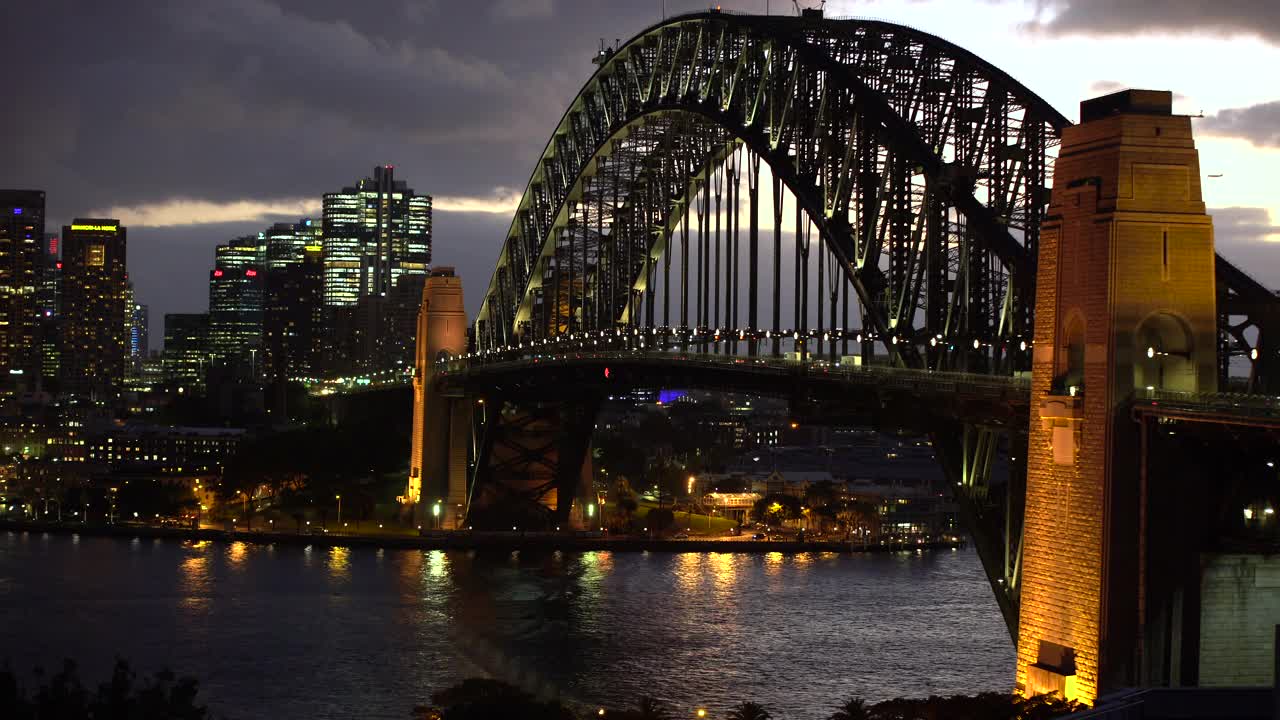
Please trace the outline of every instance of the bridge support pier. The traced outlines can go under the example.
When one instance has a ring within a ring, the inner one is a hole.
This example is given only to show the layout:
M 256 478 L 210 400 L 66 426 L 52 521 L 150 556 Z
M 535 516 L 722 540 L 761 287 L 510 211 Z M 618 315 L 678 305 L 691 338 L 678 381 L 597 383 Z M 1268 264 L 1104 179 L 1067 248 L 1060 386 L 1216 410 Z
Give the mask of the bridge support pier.
M 1172 116 L 1170 92 L 1127 91 L 1081 103 L 1082 124 L 1065 129 L 1055 174 L 1052 202 L 1042 228 L 1038 265 L 1025 526 L 1025 546 L 1017 653 L 1017 687 L 1026 694 L 1052 692 L 1089 704 L 1110 690 L 1149 682 L 1143 654 L 1149 634 L 1161 631 L 1147 621 L 1144 603 L 1147 591 L 1148 499 L 1140 479 L 1138 427 L 1126 411 L 1135 392 L 1216 390 L 1217 323 L 1212 225 L 1201 200 L 1199 166 L 1188 117 Z
M 415 364 L 413 429 L 409 476 L 403 502 L 412 506 L 415 525 L 425 529 L 452 529 L 459 526 L 465 514 L 468 444 L 471 437 L 471 405 L 462 397 L 447 397 L 433 384 L 434 362 L 443 357 L 460 355 L 467 350 L 466 330 L 468 323 L 464 307 L 461 280 L 455 276 L 452 268 L 440 267 L 432 271 L 425 285 L 418 318 Z
M 480 427 L 468 509 L 468 525 L 487 530 L 540 530 L 581 528 L 583 520 L 582 505 L 591 495 L 590 439 L 599 405 L 597 397 L 553 401 L 514 401 L 503 398 L 490 398 L 485 401 L 486 415 Z

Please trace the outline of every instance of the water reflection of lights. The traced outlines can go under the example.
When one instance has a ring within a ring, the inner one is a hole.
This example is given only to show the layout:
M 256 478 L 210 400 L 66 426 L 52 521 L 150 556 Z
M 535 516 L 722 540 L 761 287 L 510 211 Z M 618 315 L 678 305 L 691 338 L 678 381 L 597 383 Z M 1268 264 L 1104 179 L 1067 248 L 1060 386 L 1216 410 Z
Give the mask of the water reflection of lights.
M 337 580 L 344 580 L 348 579 L 350 572 L 349 557 L 350 551 L 347 547 L 335 546 L 330 548 L 328 560 L 328 567 L 331 578 Z
M 241 541 L 234 541 L 229 547 L 227 553 L 227 557 L 232 566 L 241 567 L 246 559 L 248 552 L 246 543 Z
M 711 553 L 708 557 L 711 573 L 714 579 L 714 587 L 717 596 L 729 596 L 733 594 L 736 585 L 738 570 L 738 555 L 731 553 Z
M 696 592 L 701 585 L 704 578 L 703 567 L 706 556 L 700 553 L 682 553 L 677 555 L 674 569 L 678 588 L 682 591 L 689 592 Z
M 206 612 L 210 605 L 209 593 L 212 582 L 210 571 L 210 558 L 207 550 L 208 540 L 192 544 L 190 548 L 193 552 L 184 559 L 180 566 L 180 604 L 183 609 L 194 612 Z
M 613 554 L 609 551 L 592 551 L 585 553 L 582 557 L 582 562 L 585 567 L 598 571 L 602 573 L 607 573 L 613 567 L 614 561 Z
M 446 577 L 448 566 L 448 558 L 444 551 L 440 550 L 434 550 L 426 553 L 426 559 L 427 565 L 426 572 L 429 577 L 437 580 Z
M 764 568 L 767 575 L 772 576 L 776 576 L 781 573 L 784 560 L 784 555 L 780 552 L 770 552 L 763 555 Z

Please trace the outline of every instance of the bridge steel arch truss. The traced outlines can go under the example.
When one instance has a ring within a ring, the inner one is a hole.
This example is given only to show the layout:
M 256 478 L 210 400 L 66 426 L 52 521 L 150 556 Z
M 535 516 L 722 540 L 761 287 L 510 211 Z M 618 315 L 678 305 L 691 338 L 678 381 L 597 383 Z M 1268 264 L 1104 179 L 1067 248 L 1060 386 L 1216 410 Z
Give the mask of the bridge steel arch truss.
M 667 347 L 748 355 L 781 353 L 783 335 L 794 339 L 799 354 L 859 355 L 870 362 L 877 342 L 896 366 L 1009 375 L 1029 369 L 1036 254 L 1041 221 L 1048 204 L 1056 145 L 1067 120 L 1025 87 L 970 52 L 914 29 L 874 21 L 744 16 L 713 12 L 675 17 L 598 56 L 598 68 L 563 116 L 535 168 L 509 230 L 473 329 L 475 353 L 546 344 L 597 345 L 606 334 L 646 348 Z M 1002 492 L 991 491 L 993 457 L 1025 455 L 1025 437 L 976 426 L 936 429 L 935 450 L 954 483 L 1007 622 L 1015 635 L 1023 485 L 1013 464 Z M 1242 331 L 1275 316 L 1275 297 L 1219 259 L 1220 296 L 1229 300 L 1221 333 L 1223 357 L 1271 349 Z M 791 328 L 782 325 L 781 271 L 784 185 L 796 202 Z M 817 238 L 817 294 L 810 292 L 810 251 Z M 772 201 L 773 215 L 760 224 L 762 190 Z M 562 457 L 561 477 L 571 478 L 579 460 Z M 761 314 L 760 300 L 772 291 L 771 317 Z M 1278 331 L 1253 333 L 1274 343 Z M 761 176 L 767 165 L 773 188 Z
M 855 291 L 863 325 L 904 365 L 1004 372 L 1026 368 L 1036 238 L 1048 191 L 1057 127 L 1065 123 L 1020 86 L 971 55 L 931 36 L 884 23 L 748 17 L 709 12 L 658 25 L 608 55 L 565 115 L 533 174 L 509 233 L 476 323 L 477 347 L 482 350 L 574 333 L 658 325 L 654 307 L 663 307 L 666 330 L 738 326 L 752 335 L 773 330 L 748 311 L 733 324 L 741 279 L 729 272 L 744 249 L 756 269 L 759 227 L 751 215 L 749 248 L 741 247 L 738 213 L 730 213 L 725 235 L 725 307 L 706 285 L 721 281 L 710 273 L 710 255 L 721 251 L 719 227 L 714 248 L 704 238 L 712 198 L 738 208 L 744 179 L 751 199 L 759 192 L 757 169 L 761 158 L 799 201 L 829 259 L 828 283 L 834 296 L 839 274 Z M 653 298 L 656 276 L 670 267 L 670 252 L 687 253 L 689 215 L 697 221 L 698 250 L 706 254 L 702 277 L 677 280 L 683 295 L 675 300 Z M 797 223 L 804 260 L 812 242 L 807 223 Z M 759 273 L 747 272 L 746 283 L 757 283 Z

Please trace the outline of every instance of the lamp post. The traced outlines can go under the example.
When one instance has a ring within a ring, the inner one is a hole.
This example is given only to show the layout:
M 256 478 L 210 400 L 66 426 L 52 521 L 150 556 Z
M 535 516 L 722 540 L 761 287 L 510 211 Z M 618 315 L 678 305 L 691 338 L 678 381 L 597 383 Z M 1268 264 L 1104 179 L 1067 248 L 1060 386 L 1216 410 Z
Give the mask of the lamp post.
M 342 495 L 338 494 L 334 496 L 337 501 L 337 523 L 340 528 L 341 524 L 341 496 Z
M 242 498 L 242 512 L 246 517 L 247 529 L 251 529 L 251 517 L 247 510 L 247 504 L 248 496 L 243 490 L 237 492 Z
M 437 500 L 432 507 L 432 513 L 436 529 L 440 529 L 441 501 Z

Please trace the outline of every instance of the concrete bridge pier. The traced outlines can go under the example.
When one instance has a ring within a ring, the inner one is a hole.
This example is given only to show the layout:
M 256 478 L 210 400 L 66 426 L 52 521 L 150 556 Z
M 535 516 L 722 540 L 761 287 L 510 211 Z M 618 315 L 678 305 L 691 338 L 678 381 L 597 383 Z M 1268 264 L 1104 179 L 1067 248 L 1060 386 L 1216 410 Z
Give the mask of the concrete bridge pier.
M 1150 683 L 1144 651 L 1159 628 L 1147 620 L 1148 488 L 1139 467 L 1140 429 L 1126 410 L 1135 391 L 1215 392 L 1218 348 L 1213 229 L 1200 194 L 1200 171 L 1189 118 L 1171 114 L 1171 92 L 1134 90 L 1082 102 L 1080 124 L 1063 130 L 1050 207 L 1042 228 L 1038 261 L 1023 567 L 1017 656 L 1017 686 L 1027 694 L 1052 692 L 1090 704 L 1107 691 Z
M 435 385 L 433 368 L 436 360 L 467 352 L 467 330 L 469 322 L 465 312 L 462 284 L 451 267 L 438 267 L 432 271 L 425 285 L 418 317 L 415 363 L 413 429 L 409 476 L 403 501 L 412 506 L 415 524 L 424 529 L 457 529 L 466 516 L 468 452 L 472 433 L 472 403 L 467 398 L 446 396 Z

